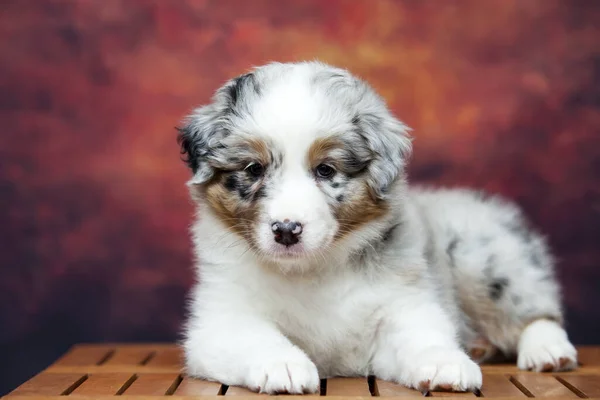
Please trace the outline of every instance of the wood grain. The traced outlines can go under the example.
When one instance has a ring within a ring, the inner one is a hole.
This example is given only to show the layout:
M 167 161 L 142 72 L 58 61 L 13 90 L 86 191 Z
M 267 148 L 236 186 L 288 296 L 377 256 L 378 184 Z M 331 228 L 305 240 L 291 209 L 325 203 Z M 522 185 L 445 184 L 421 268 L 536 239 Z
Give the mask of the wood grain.
M 481 390 L 483 397 L 506 397 L 521 398 L 528 397 L 510 381 L 510 377 L 506 375 L 496 374 L 483 374 L 483 385 Z
M 56 374 L 42 373 L 35 376 L 10 393 L 10 395 L 28 396 L 37 395 L 43 395 L 48 396 L 55 395 L 57 396 L 67 392 L 74 384 L 79 383 L 88 377 L 82 374 Z
M 329 396 L 371 396 L 369 389 L 367 378 L 333 378 L 327 380 L 326 393 Z
M 262 396 L 268 396 L 266 395 L 267 394 L 254 392 L 248 389 L 243 387 L 233 386 L 229 386 L 226 392 L 225 391 L 225 396 L 247 396 L 251 397 Z
M 579 375 L 565 374 L 557 377 L 558 380 L 573 391 L 586 397 L 600 397 L 600 375 Z
M 98 347 L 76 346 L 71 349 L 62 357 L 58 361 L 53 364 L 57 366 L 75 366 L 98 365 L 105 361 L 111 354 L 114 350 L 114 348 L 107 346 Z
M 524 388 L 535 397 L 552 397 L 577 398 L 578 396 L 566 387 L 551 375 L 541 373 L 531 374 L 524 374 L 521 373 L 513 375 L 513 381 L 520 389 Z
M 123 395 L 132 396 L 132 395 L 139 396 L 143 395 L 146 396 L 162 396 L 173 393 L 175 390 L 174 384 L 179 385 L 179 374 L 148 374 L 138 375 L 131 385 L 123 391 Z
M 176 390 L 175 389 L 174 395 L 179 396 L 214 396 L 218 395 L 221 391 L 222 385 L 215 382 L 211 382 L 189 377 L 184 377 L 182 381 Z
M 387 381 L 380 380 L 376 380 L 375 385 L 375 390 L 377 394 L 381 397 L 421 397 L 422 393 L 416 390 L 405 387 L 405 386 Z
M 101 365 L 106 366 L 120 366 L 118 365 L 134 366 L 141 365 L 150 360 L 151 357 L 156 354 L 156 353 L 151 350 L 146 348 L 124 347 L 116 348 L 109 358 Z
M 173 348 L 158 350 L 155 354 L 146 364 L 149 368 L 156 367 L 169 367 L 179 369 L 181 369 L 183 360 L 183 356 L 182 351 L 178 348 L 173 347 Z
M 97 395 L 116 395 L 128 382 L 132 382 L 135 377 L 134 375 L 123 373 L 110 373 L 108 374 L 97 374 L 91 375 L 78 387 L 72 392 L 72 395 L 88 395 L 92 396 Z

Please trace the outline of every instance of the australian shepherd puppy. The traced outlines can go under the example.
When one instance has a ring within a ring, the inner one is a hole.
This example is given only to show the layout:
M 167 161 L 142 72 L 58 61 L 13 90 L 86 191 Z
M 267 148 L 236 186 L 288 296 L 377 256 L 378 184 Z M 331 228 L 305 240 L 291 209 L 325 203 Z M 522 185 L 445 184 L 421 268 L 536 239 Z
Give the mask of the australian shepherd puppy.
M 369 85 L 344 70 L 315 62 L 265 65 L 228 82 L 216 92 L 212 102 L 193 111 L 178 132 L 182 150 L 194 175 L 188 184 L 199 215 L 191 228 L 197 263 L 198 283 L 193 287 L 184 343 L 187 371 L 190 375 L 268 393 L 317 393 L 321 377 L 374 375 L 417 389 L 477 390 L 483 384 L 479 363 L 497 355 L 516 356 L 519 369 L 552 372 L 576 367 L 576 351 L 564 331 L 559 287 L 553 271 L 554 263 L 543 237 L 534 231 L 516 206 L 499 198 L 465 190 L 438 190 L 413 188 L 406 183 L 405 167 L 412 147 L 407 127 L 395 117 Z

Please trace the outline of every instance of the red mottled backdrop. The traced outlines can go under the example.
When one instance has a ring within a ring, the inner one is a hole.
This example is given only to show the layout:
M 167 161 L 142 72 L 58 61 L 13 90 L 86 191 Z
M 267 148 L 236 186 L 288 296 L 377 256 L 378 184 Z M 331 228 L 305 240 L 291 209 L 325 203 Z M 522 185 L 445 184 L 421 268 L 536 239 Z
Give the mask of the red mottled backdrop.
M 410 171 L 413 181 L 482 187 L 517 200 L 547 234 L 560 260 L 559 274 L 564 284 L 570 334 L 576 343 L 600 343 L 600 1 L 511 0 L 382 1 L 376 0 L 188 0 L 0 0 L 0 273 L 0 338 L 2 367 L 0 394 L 46 365 L 75 341 L 176 340 L 187 290 L 192 282 L 187 228 L 192 212 L 184 185 L 189 173 L 180 161 L 173 128 L 192 106 L 207 102 L 213 90 L 229 78 L 263 62 L 318 59 L 347 68 L 371 82 L 389 102 L 392 109 L 415 130 L 415 154 Z

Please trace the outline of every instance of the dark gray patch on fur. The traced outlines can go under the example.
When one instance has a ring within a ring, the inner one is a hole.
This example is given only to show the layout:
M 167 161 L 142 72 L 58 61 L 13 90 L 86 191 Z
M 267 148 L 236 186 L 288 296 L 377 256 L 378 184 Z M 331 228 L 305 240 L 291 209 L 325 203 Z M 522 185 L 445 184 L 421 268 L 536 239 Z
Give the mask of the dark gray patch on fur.
M 492 238 L 488 236 L 482 236 L 478 239 L 479 245 L 483 247 L 489 245 L 492 240 Z
M 521 218 L 516 218 L 509 221 L 505 222 L 504 227 L 512 233 L 519 237 L 526 243 L 530 243 L 533 238 L 533 233 L 528 223 L 525 219 Z
M 398 222 L 400 223 L 395 224 L 392 226 L 386 231 L 384 233 L 382 236 L 382 242 L 386 242 L 390 241 L 393 237 L 398 228 L 402 226 L 402 222 Z
M 460 240 L 458 236 L 454 236 L 452 240 L 448 243 L 446 250 L 446 252 L 450 260 L 450 264 L 452 267 L 456 267 L 455 258 L 455 252 Z
M 258 189 L 254 195 L 254 199 L 256 199 L 265 198 L 267 194 L 266 195 L 266 190 L 264 185 Z
M 331 185 L 332 188 L 338 188 L 340 187 L 340 183 L 338 182 L 332 182 Z
M 517 306 L 521 304 L 523 300 L 521 296 L 519 295 L 512 295 L 511 297 L 513 304 Z
M 342 202 L 344 200 L 344 196 L 341 194 L 337 196 L 336 199 L 338 202 Z
M 229 190 L 230 191 L 236 191 L 238 183 L 237 178 L 235 174 L 231 174 L 225 179 L 225 183 L 224 184 L 225 188 Z
M 248 176 L 243 170 L 239 172 L 229 173 L 223 184 L 226 189 L 232 192 L 236 192 L 240 198 L 245 201 L 251 201 L 255 199 L 259 196 L 264 197 L 264 187 L 261 185 L 255 193 L 252 187 L 256 181 L 257 178 Z
M 492 300 L 497 301 L 501 298 L 506 288 L 509 284 L 509 280 L 506 278 L 495 278 L 488 286 L 488 292 L 489 296 Z
M 536 249 L 531 249 L 531 251 L 529 254 L 530 261 L 533 265 L 533 266 L 537 268 L 541 268 L 542 266 L 540 256 L 537 252 Z
M 236 115 L 240 115 L 238 109 L 239 101 L 246 95 L 246 91 L 250 91 L 257 95 L 260 95 L 261 89 L 257 80 L 253 73 L 248 73 L 237 77 L 232 80 L 230 85 L 227 88 L 227 93 L 229 97 L 229 102 L 228 106 L 230 112 Z

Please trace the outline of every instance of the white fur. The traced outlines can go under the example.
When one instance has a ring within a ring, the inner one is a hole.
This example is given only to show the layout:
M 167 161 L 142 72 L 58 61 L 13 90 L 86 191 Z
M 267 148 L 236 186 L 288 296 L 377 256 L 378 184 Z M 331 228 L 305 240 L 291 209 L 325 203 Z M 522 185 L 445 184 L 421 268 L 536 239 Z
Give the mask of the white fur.
M 230 125 L 235 134 L 261 137 L 284 155 L 268 196 L 263 199 L 255 228 L 258 250 L 232 231 L 200 200 L 200 217 L 192 227 L 199 283 L 193 289 L 184 345 L 187 371 L 192 375 L 269 393 L 288 392 L 292 393 L 317 392 L 320 377 L 376 375 L 417 389 L 447 387 L 457 390 L 474 390 L 482 386 L 481 370 L 464 352 L 478 336 L 485 336 L 499 351 L 512 356 L 519 350 L 519 368 L 539 370 L 549 362 L 558 369 L 557 359 L 568 358 L 567 368 L 575 366 L 575 353 L 559 323 L 541 321 L 542 317 L 561 321 L 559 288 L 552 276 L 552 261 L 540 236 L 522 237 L 508 227 L 522 216 L 515 206 L 500 200 L 484 201 L 472 192 L 456 190 L 435 191 L 407 188 L 401 170 L 386 193 L 390 211 L 385 217 L 367 223 L 340 240 L 333 241 L 339 226 L 322 187 L 307 170 L 306 153 L 316 138 L 349 129 L 347 104 L 331 101 L 327 94 L 308 84 L 315 73 L 330 68 L 318 63 L 292 65 L 274 64 L 256 72 L 263 79 L 259 98 L 247 102 L 248 112 Z M 295 257 L 280 255 L 280 246 L 273 241 L 273 221 L 287 219 L 302 222 L 302 238 Z M 359 106 L 384 117 L 383 129 L 397 123 L 375 96 Z M 399 225 L 390 239 L 383 244 L 383 234 L 394 224 Z M 536 259 L 530 261 L 528 253 L 536 246 Z M 406 162 L 394 162 L 399 168 Z

